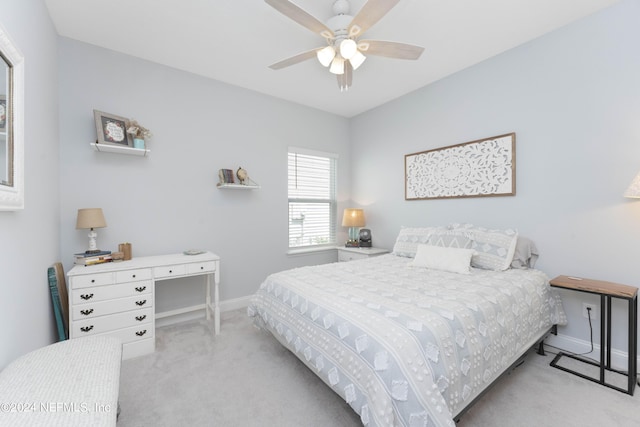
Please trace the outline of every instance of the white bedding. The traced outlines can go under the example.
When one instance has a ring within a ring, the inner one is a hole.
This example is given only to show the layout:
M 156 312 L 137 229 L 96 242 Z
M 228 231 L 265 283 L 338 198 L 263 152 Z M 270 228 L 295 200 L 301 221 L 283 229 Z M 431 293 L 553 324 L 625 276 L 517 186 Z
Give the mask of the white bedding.
M 549 287 L 547 278 L 541 271 L 512 269 L 501 272 L 473 269 L 470 276 L 409 266 L 410 259 L 389 254 L 363 260 L 299 268 L 270 275 L 253 298 L 248 310 L 256 324 L 268 330 L 284 345 L 295 354 L 359 414 L 364 426 L 454 426 L 453 418 L 518 358 L 543 337 L 552 325 L 566 323 L 559 297 Z

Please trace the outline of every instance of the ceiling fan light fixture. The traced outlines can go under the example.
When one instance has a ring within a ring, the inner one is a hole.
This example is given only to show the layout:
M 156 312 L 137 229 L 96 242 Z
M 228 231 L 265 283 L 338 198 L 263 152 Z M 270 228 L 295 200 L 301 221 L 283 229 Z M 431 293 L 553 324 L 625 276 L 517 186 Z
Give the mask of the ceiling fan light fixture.
M 340 42 L 339 48 L 341 56 L 345 59 L 349 60 L 358 52 L 358 48 L 356 42 L 351 39 L 345 39 Z
M 359 51 L 357 49 L 355 53 L 349 60 L 354 70 L 358 69 L 366 59 L 366 56 Z
M 344 60 L 341 56 L 336 56 L 331 63 L 330 72 L 334 74 L 339 75 L 344 74 Z
M 332 62 L 336 54 L 335 49 L 331 46 L 326 46 L 326 47 L 317 51 L 317 58 L 320 63 L 325 67 L 328 67 Z

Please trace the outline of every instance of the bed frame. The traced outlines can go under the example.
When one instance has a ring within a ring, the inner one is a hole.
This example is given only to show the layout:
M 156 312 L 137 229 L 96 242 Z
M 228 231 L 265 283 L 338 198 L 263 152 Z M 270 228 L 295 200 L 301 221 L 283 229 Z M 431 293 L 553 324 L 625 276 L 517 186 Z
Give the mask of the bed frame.
M 497 384 L 501 378 L 510 373 L 522 364 L 524 363 L 524 359 L 531 350 L 537 347 L 536 353 L 543 356 L 545 355 L 544 348 L 544 341 L 548 336 L 550 334 L 557 335 L 557 325 L 552 325 L 551 328 L 544 333 L 539 341 L 526 351 L 511 365 L 488 386 L 475 397 L 469 404 L 459 411 L 460 412 L 453 417 L 454 422 L 458 423 L 464 414 L 470 410 L 474 404 L 478 402 L 481 398 Z

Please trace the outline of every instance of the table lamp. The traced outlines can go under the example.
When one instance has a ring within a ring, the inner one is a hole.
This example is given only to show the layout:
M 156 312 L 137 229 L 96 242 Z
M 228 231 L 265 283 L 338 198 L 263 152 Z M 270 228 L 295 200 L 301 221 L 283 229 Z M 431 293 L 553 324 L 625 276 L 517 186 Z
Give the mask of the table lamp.
M 103 213 L 101 208 L 86 208 L 84 209 L 78 209 L 76 227 L 76 229 L 91 229 L 88 235 L 89 239 L 89 249 L 85 252 L 86 254 L 99 253 L 100 251 L 97 247 L 96 240 L 97 234 L 94 230 L 94 228 L 102 228 L 107 226 Z
M 347 247 L 358 247 L 358 232 L 360 227 L 364 227 L 365 223 L 365 219 L 363 209 L 349 208 L 344 210 L 342 225 L 344 227 L 349 227 L 349 238 L 345 245 Z
M 640 173 L 638 173 L 638 174 L 631 183 L 627 189 L 624 194 L 624 197 L 629 198 L 640 198 Z

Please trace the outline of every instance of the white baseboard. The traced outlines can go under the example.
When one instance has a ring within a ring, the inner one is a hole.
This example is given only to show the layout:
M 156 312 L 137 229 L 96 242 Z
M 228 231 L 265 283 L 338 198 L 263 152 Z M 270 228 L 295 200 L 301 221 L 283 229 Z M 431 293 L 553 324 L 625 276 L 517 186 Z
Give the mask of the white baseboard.
M 156 319 L 156 327 L 160 327 L 193 320 L 203 319 L 206 317 L 204 309 L 200 311 L 191 312 L 163 318 Z M 251 296 L 221 301 L 219 305 L 221 313 L 232 311 L 245 308 L 249 305 Z
M 249 304 L 252 296 L 247 296 L 245 297 L 238 298 L 222 301 L 219 303 L 221 312 L 226 312 L 246 308 Z
M 567 352 L 579 354 L 589 352 L 591 349 L 591 343 L 588 341 L 582 340 L 569 336 L 560 334 L 556 335 L 551 334 L 545 339 L 545 343 L 558 348 Z M 628 370 L 628 352 L 613 348 L 611 351 L 611 362 L 612 368 L 623 371 Z M 600 360 L 600 347 L 599 343 L 594 343 L 593 351 L 583 356 L 594 359 L 596 361 Z

